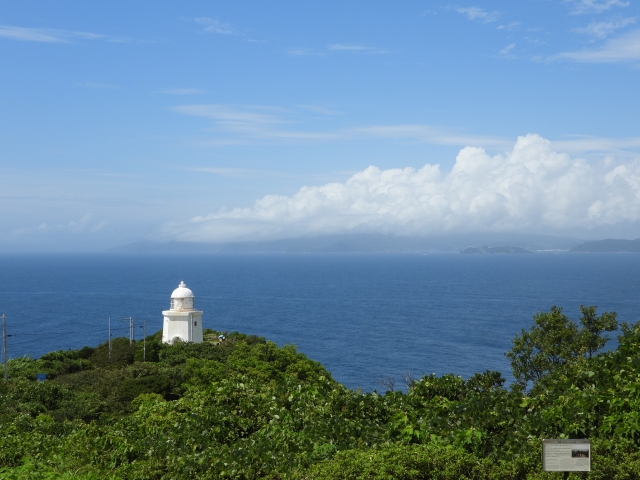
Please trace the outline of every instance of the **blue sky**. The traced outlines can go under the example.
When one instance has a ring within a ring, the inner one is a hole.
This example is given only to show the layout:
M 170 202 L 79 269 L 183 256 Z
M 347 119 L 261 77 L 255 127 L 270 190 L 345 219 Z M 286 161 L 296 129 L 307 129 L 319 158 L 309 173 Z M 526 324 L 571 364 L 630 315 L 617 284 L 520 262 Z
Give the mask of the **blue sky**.
M 581 237 L 640 236 L 640 134 L 638 130 L 640 59 L 640 8 L 634 0 L 534 0 L 518 2 L 187 2 L 3 2 L 0 12 L 0 178 L 0 250 L 100 250 L 141 239 L 215 242 L 293 237 L 329 233 L 385 233 L 423 235 L 468 231 L 508 231 L 565 234 Z

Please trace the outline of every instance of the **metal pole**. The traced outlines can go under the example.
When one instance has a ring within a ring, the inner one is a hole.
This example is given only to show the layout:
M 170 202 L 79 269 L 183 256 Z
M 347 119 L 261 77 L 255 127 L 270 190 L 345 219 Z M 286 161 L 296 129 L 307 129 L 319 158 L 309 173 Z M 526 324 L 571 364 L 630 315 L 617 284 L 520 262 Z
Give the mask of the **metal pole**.
M 143 361 L 146 362 L 146 321 L 147 320 L 143 319 L 143 326 L 139 327 L 142 328 L 143 328 L 143 337 L 144 335 L 143 342 Z
M 134 340 L 134 321 L 133 317 L 128 317 L 130 318 L 124 318 L 121 320 L 126 321 L 128 320 L 130 324 L 129 327 L 129 333 L 130 345 L 132 345 Z
M 4 380 L 6 384 L 8 381 L 8 375 L 7 352 L 7 346 L 6 341 L 7 337 L 6 330 L 6 315 L 3 314 L 2 317 L 3 342 L 3 352 L 4 374 Z

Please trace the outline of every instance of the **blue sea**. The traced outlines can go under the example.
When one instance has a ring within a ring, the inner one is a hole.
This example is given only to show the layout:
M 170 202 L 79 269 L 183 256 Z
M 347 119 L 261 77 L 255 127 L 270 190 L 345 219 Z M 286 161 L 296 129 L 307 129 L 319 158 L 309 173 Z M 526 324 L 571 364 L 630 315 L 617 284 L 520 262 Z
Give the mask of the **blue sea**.
M 396 254 L 271 254 L 155 255 L 112 254 L 62 255 L 1 255 L 2 299 L 0 314 L 7 314 L 8 350 L 10 358 L 26 355 L 37 357 L 48 351 L 98 345 L 107 340 L 109 316 L 115 336 L 128 336 L 128 317 L 135 318 L 137 338 L 142 339 L 142 320 L 146 320 L 148 335 L 163 328 L 161 311 L 169 308 L 169 296 L 183 278 L 196 297 L 196 307 L 204 311 L 203 326 L 222 331 L 236 331 L 263 336 L 281 345 L 293 344 L 307 356 L 322 363 L 337 380 L 352 388 L 384 390 L 376 380 L 382 377 L 394 377 L 399 388 L 407 371 L 416 379 L 425 373 L 455 373 L 465 377 L 488 369 L 501 371 L 510 380 L 508 360 L 504 356 L 516 334 L 531 325 L 534 314 L 558 304 L 574 321 L 579 319 L 579 305 L 599 305 L 599 311 L 616 311 L 620 321 L 634 322 L 640 319 L 640 254 L 563 254 L 541 253 L 524 255 Z

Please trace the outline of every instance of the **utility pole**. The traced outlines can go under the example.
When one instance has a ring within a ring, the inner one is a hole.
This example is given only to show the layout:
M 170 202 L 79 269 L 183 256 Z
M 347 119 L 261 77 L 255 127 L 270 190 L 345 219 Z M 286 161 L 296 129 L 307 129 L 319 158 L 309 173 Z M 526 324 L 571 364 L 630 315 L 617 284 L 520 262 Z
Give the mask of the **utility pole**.
M 109 359 L 111 359 L 112 351 L 112 341 L 111 326 L 111 322 L 110 317 L 109 315 L 108 326 L 108 330 L 109 335 L 108 342 L 109 351 L 108 349 L 109 355 Z
M 143 328 L 143 361 L 146 362 L 146 321 L 147 320 L 143 319 L 143 326 L 140 326 L 140 328 Z
M 6 315 L 2 314 L 2 321 L 3 343 L 3 352 L 4 374 L 4 380 L 6 384 L 8 381 L 8 375 L 7 352 L 7 345 L 6 341 L 7 337 L 6 328 Z
M 129 321 L 129 333 L 130 345 L 132 345 L 134 340 L 134 321 L 133 317 L 128 317 L 130 318 L 124 318 L 121 320 L 125 321 Z

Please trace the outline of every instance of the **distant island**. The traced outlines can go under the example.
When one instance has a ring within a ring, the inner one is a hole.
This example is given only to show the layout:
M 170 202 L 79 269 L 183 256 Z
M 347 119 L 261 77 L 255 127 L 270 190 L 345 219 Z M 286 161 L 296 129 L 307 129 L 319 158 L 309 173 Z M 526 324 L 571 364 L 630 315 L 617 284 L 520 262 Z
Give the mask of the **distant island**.
M 479 247 L 469 247 L 464 249 L 459 253 L 466 254 L 515 254 L 532 253 L 532 252 L 519 247 L 511 246 L 489 247 L 485 245 Z
M 574 247 L 569 250 L 570 253 L 636 253 L 640 252 L 640 239 L 631 240 L 617 239 L 604 239 L 606 240 L 590 241 Z

